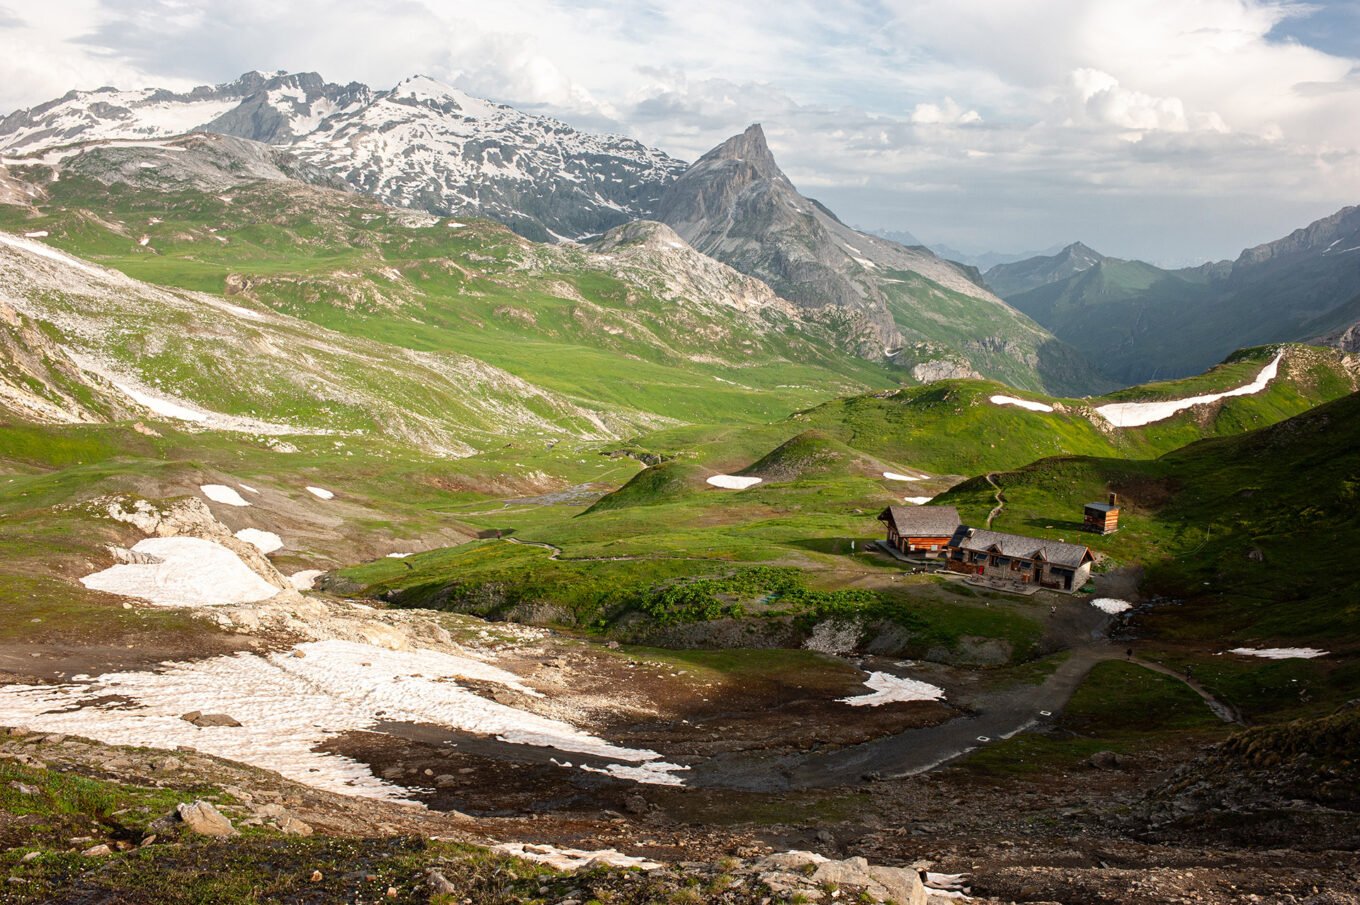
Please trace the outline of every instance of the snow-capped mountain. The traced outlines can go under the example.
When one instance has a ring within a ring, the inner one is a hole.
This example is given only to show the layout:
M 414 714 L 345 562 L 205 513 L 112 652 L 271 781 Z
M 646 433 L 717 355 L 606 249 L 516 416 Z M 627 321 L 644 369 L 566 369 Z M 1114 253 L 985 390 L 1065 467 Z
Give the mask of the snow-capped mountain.
M 686 164 L 630 139 L 584 133 L 561 122 L 475 98 L 427 77 L 413 76 L 387 91 L 375 91 L 362 84 L 336 85 L 313 73 L 269 75 L 253 71 L 230 83 L 178 93 L 158 89 L 74 91 L 58 99 L 0 119 L 0 152 L 9 157 L 38 154 L 70 143 L 160 139 L 192 131 L 215 132 L 286 147 L 294 155 L 389 203 L 450 215 L 484 216 L 499 220 L 533 239 L 578 238 L 595 234 L 650 213 L 664 188 L 684 170 Z

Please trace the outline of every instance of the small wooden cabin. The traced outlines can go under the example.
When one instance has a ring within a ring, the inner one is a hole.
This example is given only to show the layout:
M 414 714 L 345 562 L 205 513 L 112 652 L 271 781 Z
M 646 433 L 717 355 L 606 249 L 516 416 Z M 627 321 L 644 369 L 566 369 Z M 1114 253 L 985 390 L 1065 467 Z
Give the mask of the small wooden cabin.
M 1110 493 L 1107 503 L 1094 502 L 1085 504 L 1084 509 L 1084 530 L 1104 535 L 1111 534 L 1118 530 L 1120 510 L 1117 493 Z
M 887 541 L 903 554 L 940 555 L 962 522 L 955 506 L 921 506 L 890 506 L 880 514 L 879 519 L 887 525 Z

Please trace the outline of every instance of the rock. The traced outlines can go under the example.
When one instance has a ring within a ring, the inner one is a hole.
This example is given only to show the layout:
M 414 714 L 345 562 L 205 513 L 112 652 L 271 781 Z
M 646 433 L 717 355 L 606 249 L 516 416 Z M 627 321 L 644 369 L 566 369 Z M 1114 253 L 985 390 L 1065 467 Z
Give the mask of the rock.
M 108 855 L 112 853 L 110 846 L 106 844 L 98 844 L 80 852 L 82 855 L 88 857 L 95 857 Z
M 21 859 L 22 862 L 27 863 L 37 859 L 42 853 L 38 851 L 32 851 L 23 855 Z
M 452 895 L 457 893 L 457 888 L 438 870 L 434 868 L 430 868 L 426 870 L 425 879 L 426 883 L 432 892 L 437 895 Z
M 192 711 L 181 716 L 183 720 L 201 728 L 214 727 L 240 727 L 242 724 L 231 716 L 224 714 L 205 714 L 198 711 Z
M 1087 765 L 1095 769 L 1108 770 L 1116 770 L 1121 768 L 1123 763 L 1121 758 L 1115 753 L 1111 751 L 1101 751 L 1093 754 L 1087 759 Z
M 177 812 L 181 820 L 189 830 L 200 835 L 217 836 L 230 836 L 238 833 L 230 821 L 216 809 L 215 805 L 203 800 L 199 800 L 192 803 L 182 803 L 177 806 Z
M 870 865 L 862 856 L 840 861 L 828 861 L 818 865 L 812 877 L 815 882 L 859 886 L 880 901 L 891 901 L 901 905 L 926 905 L 926 891 L 918 873 L 914 870 Z
M 821 829 L 816 834 L 817 841 L 827 846 L 833 846 L 836 844 L 836 840 L 834 836 L 829 830 Z
M 309 836 L 313 834 L 313 829 L 311 825 L 293 816 L 288 815 L 276 824 L 282 833 L 289 835 L 304 836 Z
M 141 847 L 149 846 L 155 843 L 158 838 L 156 834 L 150 834 L 143 838 L 140 843 Z
M 320 882 L 323 878 L 322 872 L 318 870 L 314 870 L 310 878 L 311 882 Z
M 624 804 L 625 809 L 628 813 L 640 816 L 647 814 L 651 807 L 642 795 L 634 793 L 626 797 Z
M 36 787 L 19 781 L 12 781 L 9 785 L 21 794 L 30 796 L 38 794 L 40 790 Z
M 395 887 L 389 886 L 386 891 L 386 898 L 397 898 L 398 894 L 398 891 Z
M 149 767 L 156 772 L 174 772 L 183 768 L 183 762 L 176 758 L 172 757 L 166 757 L 151 761 Z

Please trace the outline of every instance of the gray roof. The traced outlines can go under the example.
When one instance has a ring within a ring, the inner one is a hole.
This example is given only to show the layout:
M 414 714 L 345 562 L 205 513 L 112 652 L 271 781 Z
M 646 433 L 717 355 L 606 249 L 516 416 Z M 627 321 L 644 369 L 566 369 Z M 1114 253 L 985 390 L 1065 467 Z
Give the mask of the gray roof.
M 952 537 L 949 546 L 973 552 L 992 552 L 994 546 L 1001 556 L 1029 559 L 1042 559 L 1052 564 L 1078 569 L 1090 556 L 1088 548 L 1083 545 L 1067 543 L 981 529 L 972 529 L 961 525 Z
M 880 520 L 891 521 L 899 536 L 934 537 L 951 537 L 962 524 L 957 509 L 951 506 L 927 506 L 890 506 L 879 516 Z
M 1119 511 L 1120 507 L 1118 505 L 1098 502 L 1094 502 L 1090 503 L 1086 503 L 1085 508 L 1104 512 Z

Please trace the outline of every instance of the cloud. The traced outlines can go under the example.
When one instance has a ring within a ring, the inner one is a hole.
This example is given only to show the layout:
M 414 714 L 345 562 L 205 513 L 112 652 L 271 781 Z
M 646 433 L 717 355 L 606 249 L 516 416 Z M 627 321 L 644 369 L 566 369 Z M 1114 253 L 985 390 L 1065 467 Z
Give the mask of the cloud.
M 315 70 L 335 81 L 359 80 L 380 88 L 420 71 L 472 92 L 591 129 L 622 132 L 690 160 L 755 120 L 764 123 L 773 149 L 796 183 L 822 194 L 851 223 L 902 228 L 956 245 L 1031 246 L 1095 237 L 1114 255 L 1150 254 L 1174 243 L 1207 257 L 1225 255 L 1360 199 L 1360 72 L 1341 42 L 1316 39 L 1326 23 L 1355 21 L 1294 0 L 790 0 L 774 16 L 764 7 L 721 0 L 508 0 L 392 0 L 381 5 L 362 0 L 52 0 L 30 5 L 5 38 L 12 51 L 0 57 L 0 110 L 41 102 L 76 87 L 161 85 L 174 88 L 229 79 L 248 69 Z
M 941 104 L 929 103 L 917 103 L 909 117 L 911 122 L 919 124 L 948 124 L 952 125 L 980 123 L 983 119 L 976 110 L 964 110 L 952 98 L 946 97 Z

